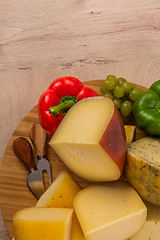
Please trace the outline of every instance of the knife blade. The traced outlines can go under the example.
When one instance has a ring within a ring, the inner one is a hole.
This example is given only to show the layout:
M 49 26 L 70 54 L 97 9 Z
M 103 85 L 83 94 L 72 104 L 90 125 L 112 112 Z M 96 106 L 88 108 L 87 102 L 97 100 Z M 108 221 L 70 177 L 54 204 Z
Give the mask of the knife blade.
M 29 189 L 38 200 L 45 191 L 43 180 L 40 174 L 36 169 L 33 158 L 32 153 L 32 148 L 30 143 L 27 139 L 23 137 L 19 137 L 13 141 L 13 148 L 14 152 L 18 158 L 22 161 L 29 173 L 27 180 L 27 185 Z
M 44 170 L 47 171 L 48 178 L 49 182 L 50 185 L 52 181 L 51 178 L 51 167 L 49 162 L 47 158 L 46 157 L 46 138 L 47 134 L 46 133 L 43 129 L 40 124 L 36 123 L 35 123 L 31 126 L 30 131 L 30 137 L 35 148 L 38 161 L 37 165 L 37 169 L 40 173 L 41 177 L 43 177 L 43 172 Z

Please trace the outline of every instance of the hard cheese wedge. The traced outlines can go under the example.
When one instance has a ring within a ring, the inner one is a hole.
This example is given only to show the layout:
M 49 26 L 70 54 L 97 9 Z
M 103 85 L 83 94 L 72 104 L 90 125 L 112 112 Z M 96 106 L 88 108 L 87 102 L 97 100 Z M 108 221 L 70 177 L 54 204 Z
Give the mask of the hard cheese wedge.
M 29 208 L 23 209 L 19 211 L 14 215 L 13 220 L 14 235 L 16 240 L 45 240 L 43 239 L 52 240 L 68 240 L 70 239 L 70 235 L 72 218 L 73 209 L 65 208 L 40 208 L 33 207 Z
M 72 177 L 65 171 L 60 171 L 60 172 L 56 178 L 50 186 L 41 197 L 38 201 L 36 205 L 38 207 L 54 207 L 73 208 L 73 200 L 75 196 L 81 189 L 80 187 Z
M 152 203 L 160 205 L 160 138 L 146 137 L 132 143 L 128 146 L 127 153 L 127 155 L 125 167 L 125 171 L 128 182 L 130 183 L 143 199 Z
M 139 196 L 136 192 L 127 182 L 121 181 L 114 181 L 116 182 L 105 183 L 101 183 L 93 185 L 82 190 L 77 194 L 74 200 L 74 206 L 75 210 L 85 236 L 86 240 L 107 240 L 105 239 L 114 240 L 122 240 L 127 239 L 138 232 L 143 226 L 145 222 L 147 210 L 144 204 Z
M 126 141 L 124 127 L 122 120 L 116 107 L 111 99 L 106 97 L 96 97 L 92 98 L 87 98 L 80 101 L 73 106 L 67 113 L 50 141 L 50 145 L 64 162 L 74 173 L 83 178 L 92 181 L 105 181 L 116 180 L 120 177 L 124 164 L 126 152 Z
M 69 208 L 73 208 L 73 200 L 75 196 L 81 189 L 80 187 L 72 177 L 65 171 L 60 171 L 60 172 L 49 188 L 46 191 L 37 202 L 36 207 L 52 207 Z M 84 235 L 76 215 L 73 211 L 73 215 L 71 231 L 70 240 L 84 240 Z
M 145 204 L 147 208 L 147 218 L 144 226 L 139 232 L 129 239 L 130 240 L 159 240 L 160 238 L 160 206 L 147 202 L 145 202 Z
M 129 144 L 135 140 L 136 128 L 135 126 L 131 125 L 124 125 L 126 137 L 127 144 Z

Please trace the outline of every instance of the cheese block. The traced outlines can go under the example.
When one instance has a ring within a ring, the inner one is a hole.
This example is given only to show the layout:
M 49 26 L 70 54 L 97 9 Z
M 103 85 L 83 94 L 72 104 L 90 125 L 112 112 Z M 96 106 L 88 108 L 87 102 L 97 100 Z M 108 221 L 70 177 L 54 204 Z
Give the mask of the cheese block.
M 125 132 L 126 136 L 126 140 L 127 144 L 129 144 L 135 140 L 136 130 L 136 126 L 130 125 L 124 125 Z
M 81 189 L 80 187 L 74 179 L 65 171 L 60 171 L 58 175 L 51 185 L 49 187 L 42 196 L 41 196 L 36 205 L 38 207 L 54 207 L 69 208 L 73 208 L 73 200 L 75 196 Z
M 145 204 L 147 208 L 147 218 L 144 226 L 139 232 L 129 239 L 130 240 L 159 240 L 160 238 L 160 206 L 147 202 L 145 202 Z
M 73 200 L 75 196 L 81 189 L 79 185 L 77 183 L 70 175 L 70 174 L 65 171 L 60 171 L 58 175 L 51 185 L 50 186 L 40 198 L 37 203 L 35 207 L 48 207 L 46 208 L 52 207 L 69 208 L 73 208 Z M 84 235 L 74 210 L 73 214 L 71 231 L 70 240 L 84 240 Z
M 149 136 L 151 137 L 145 137 L 134 142 L 129 145 L 127 149 L 127 154 L 125 167 L 125 171 L 126 177 L 128 181 L 134 188 L 142 198 L 143 199 L 152 203 L 160 205 L 160 138 L 156 138 Z
M 118 180 L 113 182 L 101 183 L 94 184 L 78 192 L 73 202 L 75 210 L 83 231 L 85 236 L 86 240 L 121 240 L 128 239 L 139 231 L 143 226 L 145 222 L 146 218 L 147 211 L 146 207 L 141 199 L 134 189 L 130 186 L 127 182 Z
M 45 240 L 43 239 L 52 240 L 69 240 L 70 238 L 71 225 L 72 219 L 73 209 L 65 208 L 45 208 L 29 207 L 31 208 L 26 208 L 19 211 L 14 215 L 13 220 L 14 236 L 16 240 Z
M 87 180 L 94 181 L 107 181 L 116 180 L 120 177 L 124 164 L 126 152 L 126 141 L 124 127 L 121 117 L 115 105 L 111 99 L 106 97 L 99 97 L 87 98 L 76 103 L 67 113 L 63 119 L 49 143 L 54 150 L 69 168 L 77 175 Z

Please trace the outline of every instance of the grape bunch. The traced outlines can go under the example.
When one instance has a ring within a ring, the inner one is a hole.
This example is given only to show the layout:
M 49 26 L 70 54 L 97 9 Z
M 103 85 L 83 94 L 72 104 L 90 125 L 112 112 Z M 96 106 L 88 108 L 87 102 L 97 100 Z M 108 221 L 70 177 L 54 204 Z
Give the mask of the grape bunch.
M 124 78 L 118 78 L 113 75 L 108 75 L 106 79 L 103 82 L 103 84 L 100 90 L 103 95 L 108 97 L 112 99 L 116 106 L 119 110 L 122 117 L 124 123 L 126 123 L 129 121 L 132 111 L 132 106 L 134 102 L 140 94 L 141 95 L 144 91 L 144 90 L 133 85 Z

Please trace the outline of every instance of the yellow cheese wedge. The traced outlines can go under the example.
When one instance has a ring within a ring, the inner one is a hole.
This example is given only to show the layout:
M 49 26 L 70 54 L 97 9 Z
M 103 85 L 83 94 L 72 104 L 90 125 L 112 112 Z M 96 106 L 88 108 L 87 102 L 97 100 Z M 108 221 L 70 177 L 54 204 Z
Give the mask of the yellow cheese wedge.
M 65 208 L 43 208 L 31 207 L 29 208 L 23 209 L 19 211 L 14 215 L 13 220 L 14 235 L 16 240 L 45 240 L 43 239 L 52 240 L 69 240 L 70 238 L 71 225 L 72 219 L 73 209 Z
M 159 240 L 160 238 L 160 206 L 147 202 L 145 202 L 145 204 L 147 208 L 147 218 L 144 226 L 139 232 L 129 239 L 130 240 Z
M 84 189 L 78 192 L 74 200 L 74 207 L 78 218 L 85 236 L 86 240 L 123 240 L 129 238 L 138 232 L 143 226 L 145 222 L 146 218 L 147 210 L 143 202 L 139 196 L 136 192 L 127 182 L 121 181 L 116 181 L 108 183 L 103 183 L 95 184 Z
M 124 126 L 126 137 L 127 144 L 129 144 L 135 140 L 136 128 L 135 126 L 131 125 L 124 125 Z
M 80 225 L 79 221 L 75 212 L 74 210 L 73 215 L 72 222 L 71 231 L 70 240 L 85 240 L 84 234 Z
M 122 120 L 118 111 L 112 100 L 106 97 L 95 97 L 84 99 L 75 104 L 66 114 L 49 143 L 55 151 L 64 162 L 74 173 L 83 178 L 92 181 L 105 181 L 116 180 L 120 177 L 124 164 L 126 152 L 126 141 L 124 127 Z
M 75 196 L 81 189 L 80 187 L 72 177 L 65 171 L 60 171 L 60 172 L 56 178 L 50 186 L 37 202 L 36 207 L 52 207 L 69 208 L 73 208 L 73 200 Z M 73 211 L 73 215 L 71 231 L 70 240 L 84 240 L 84 235 L 76 215 Z
M 134 188 L 143 199 L 152 203 L 160 205 L 160 138 L 146 137 L 145 137 L 130 144 L 127 149 L 127 154 L 125 168 L 125 173 L 128 181 Z
M 72 177 L 65 171 L 60 171 L 60 172 L 56 178 L 50 186 L 40 198 L 37 203 L 36 206 L 39 207 L 57 207 L 72 208 L 73 206 L 73 200 L 75 196 L 81 189 L 80 187 Z

